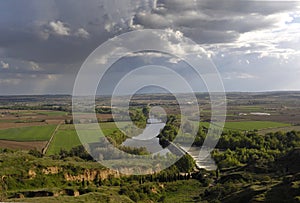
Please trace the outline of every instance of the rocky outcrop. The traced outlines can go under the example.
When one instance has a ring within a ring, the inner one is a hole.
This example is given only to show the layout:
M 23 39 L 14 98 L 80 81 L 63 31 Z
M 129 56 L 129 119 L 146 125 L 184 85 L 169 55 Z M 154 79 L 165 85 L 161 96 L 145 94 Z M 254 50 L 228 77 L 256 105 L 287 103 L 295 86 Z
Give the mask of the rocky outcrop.
M 74 197 L 76 197 L 80 196 L 80 195 L 79 191 L 74 191 Z
M 134 167 L 127 168 L 123 167 L 125 168 L 119 168 L 120 173 L 123 174 L 127 175 L 130 174 L 128 175 L 133 174 L 153 174 L 156 172 L 153 169 L 149 168 L 144 168 L 138 167 L 132 168 Z M 159 171 L 159 167 L 158 166 L 157 171 Z
M 28 175 L 29 179 L 34 179 L 36 176 L 37 175 L 35 171 L 31 169 L 31 170 L 28 171 Z
M 58 167 L 47 167 L 47 168 L 42 170 L 42 173 L 46 175 L 52 174 L 51 175 L 57 174 L 62 171 L 62 168 Z
M 65 190 L 56 191 L 58 192 L 54 193 L 54 197 L 64 196 L 68 195 L 66 196 L 72 196 L 76 197 L 80 196 L 80 192 L 78 190 L 68 189 L 63 189 Z
M 104 180 L 109 178 L 110 177 L 119 178 L 120 176 L 120 174 L 118 172 L 110 170 L 100 170 L 90 169 L 86 169 L 82 174 L 74 175 L 68 174 L 70 173 L 65 173 L 64 176 L 65 180 L 70 181 L 93 181 L 98 178 L 99 179 Z

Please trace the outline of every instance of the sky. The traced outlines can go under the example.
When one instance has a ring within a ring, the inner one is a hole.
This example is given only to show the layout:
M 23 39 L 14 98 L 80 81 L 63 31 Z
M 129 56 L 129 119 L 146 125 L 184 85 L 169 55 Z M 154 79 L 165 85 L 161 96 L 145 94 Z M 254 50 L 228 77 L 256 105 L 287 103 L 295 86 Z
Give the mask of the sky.
M 208 56 L 212 60 L 220 74 L 226 91 L 265 91 L 288 90 L 300 90 L 300 1 L 220 0 L 87 0 L 83 1 L 63 0 L 28 0 L 24 1 L 14 0 L 0 0 L 0 95 L 33 94 L 71 94 L 77 74 L 86 58 L 99 46 L 113 38 L 129 32 L 147 29 L 161 29 L 171 34 L 165 36 L 163 46 L 181 56 L 196 48 L 183 46 L 186 38 L 190 39 L 203 49 Z M 193 75 L 182 61 L 160 54 L 154 53 L 145 55 L 133 54 L 115 64 L 115 71 L 123 72 L 134 66 L 151 65 L 149 61 L 179 69 L 187 75 Z M 138 44 L 142 43 L 144 47 L 151 46 L 152 41 L 133 39 L 134 43 Z M 202 84 L 195 82 L 196 90 L 202 92 Z M 99 56 L 100 63 L 106 63 L 105 56 Z M 147 76 L 146 72 L 137 77 L 143 77 Z M 106 82 L 107 89 L 112 89 Z M 157 77 L 167 77 L 159 75 Z

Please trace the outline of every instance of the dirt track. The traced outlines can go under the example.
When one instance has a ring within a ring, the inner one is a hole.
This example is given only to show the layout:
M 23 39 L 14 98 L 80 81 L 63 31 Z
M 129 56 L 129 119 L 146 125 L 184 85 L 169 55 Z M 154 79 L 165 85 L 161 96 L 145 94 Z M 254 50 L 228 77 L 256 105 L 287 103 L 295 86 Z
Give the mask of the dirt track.
M 59 129 L 60 127 L 63 123 L 63 121 L 61 121 L 57 126 L 53 133 L 52 133 L 51 137 L 45 146 L 43 150 L 42 148 L 42 153 L 45 154 L 46 154 L 47 151 L 55 135 Z

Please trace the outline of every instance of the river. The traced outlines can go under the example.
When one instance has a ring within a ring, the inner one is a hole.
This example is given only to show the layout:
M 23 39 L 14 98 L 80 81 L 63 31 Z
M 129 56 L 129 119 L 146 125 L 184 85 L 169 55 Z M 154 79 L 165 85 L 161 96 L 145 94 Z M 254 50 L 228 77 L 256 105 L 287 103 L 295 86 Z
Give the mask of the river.
M 143 133 L 135 137 L 129 138 L 122 143 L 122 145 L 132 147 L 144 147 L 152 154 L 157 154 L 164 155 L 169 152 L 171 152 L 167 149 L 163 149 L 159 143 L 159 138 L 158 140 L 157 136 L 164 127 L 166 123 L 162 123 L 162 121 L 158 119 L 150 118 L 152 119 L 148 119 L 148 123 Z M 203 155 L 199 157 L 199 154 L 201 147 L 192 147 L 187 151 L 188 147 L 181 147 L 183 150 L 188 152 L 194 159 L 198 168 L 203 168 L 207 170 L 216 170 L 216 165 L 214 161 L 211 156 L 212 155 L 208 155 L 205 159 L 205 155 L 209 154 L 209 149 L 204 148 L 202 149 Z
M 195 161 L 198 168 L 202 168 L 207 170 L 209 171 L 216 170 L 217 168 L 217 166 L 215 162 L 212 157 L 211 157 L 209 148 L 202 148 L 202 151 L 200 155 L 200 153 L 201 147 L 190 147 L 189 151 L 188 149 L 188 152 L 186 147 L 181 147 L 185 152 L 186 150 L 190 156 L 192 156 Z

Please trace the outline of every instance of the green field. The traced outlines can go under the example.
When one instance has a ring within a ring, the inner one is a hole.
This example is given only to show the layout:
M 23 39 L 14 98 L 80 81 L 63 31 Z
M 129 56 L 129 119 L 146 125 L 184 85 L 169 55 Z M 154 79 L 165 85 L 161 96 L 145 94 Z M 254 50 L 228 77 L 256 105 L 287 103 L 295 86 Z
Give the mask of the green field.
M 40 115 L 55 116 L 63 116 L 69 114 L 67 112 L 61 111 L 47 111 L 43 112 L 45 111 L 41 111 L 39 112 L 35 112 Z
M 242 110 L 254 111 L 258 111 L 263 110 L 263 107 L 261 106 L 238 106 L 237 109 Z
M 53 116 L 63 116 L 68 114 L 67 112 L 63 111 L 47 110 L 21 110 L 19 111 L 10 113 L 13 115 L 18 115 L 20 117 L 36 115 Z
M 20 141 L 24 141 L 22 142 L 29 141 L 48 141 L 50 138 L 56 127 L 56 125 L 47 125 L 45 126 L 34 126 L 30 127 L 16 128 L 10 129 L 0 130 L 0 140 Z
M 57 153 L 62 149 L 69 150 L 73 147 L 80 145 L 81 145 L 81 143 L 76 133 L 75 129 L 59 129 L 57 133 L 55 135 L 47 151 L 48 156 L 49 155 L 52 155 Z
M 0 120 L 0 123 L 15 123 L 19 120 L 15 119 L 6 119 L 8 120 L 2 119 L 4 120 Z
M 59 153 L 61 149 L 69 150 L 73 148 L 74 147 L 81 145 L 81 142 L 73 125 L 62 125 L 58 131 L 55 135 L 48 149 L 47 154 L 51 155 Z M 85 142 L 89 143 L 98 142 L 101 135 L 100 135 L 93 130 L 86 130 L 88 136 L 86 137 L 85 138 Z M 107 135 L 112 133 L 117 129 L 114 123 L 101 123 L 101 128 L 104 134 Z
M 240 122 L 226 122 L 225 125 L 224 129 L 231 130 L 239 130 L 246 131 L 258 130 L 267 129 L 284 127 L 291 126 L 291 124 L 277 122 L 267 121 L 244 121 Z M 203 122 L 202 121 L 201 125 L 207 127 L 209 127 L 209 124 L 211 123 Z

